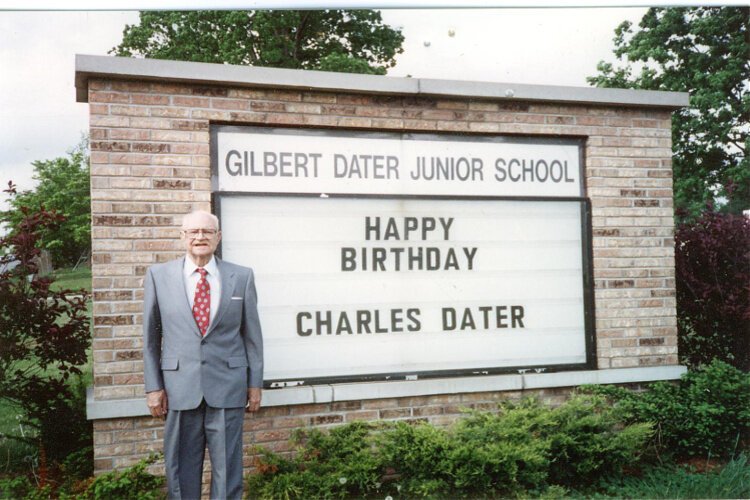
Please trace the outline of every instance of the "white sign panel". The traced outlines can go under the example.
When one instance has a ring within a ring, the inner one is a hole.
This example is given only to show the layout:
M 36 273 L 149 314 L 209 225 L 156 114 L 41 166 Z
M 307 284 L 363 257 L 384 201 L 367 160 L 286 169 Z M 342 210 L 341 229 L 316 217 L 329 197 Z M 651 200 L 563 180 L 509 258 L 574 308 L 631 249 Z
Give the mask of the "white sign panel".
M 221 192 L 409 195 L 520 197 L 579 197 L 583 195 L 579 146 L 568 141 L 538 139 L 534 142 L 518 139 L 418 134 L 387 134 L 230 127 L 216 127 L 214 140 L 216 172 L 215 189 Z
M 527 201 L 293 197 L 275 196 L 220 196 L 219 206 L 223 232 L 222 255 L 226 260 L 255 268 L 264 338 L 267 382 L 457 372 L 480 372 L 505 368 L 582 364 L 586 363 L 582 242 L 582 201 Z M 283 180 L 241 177 L 240 182 L 260 181 L 269 189 Z M 336 179 L 323 179 L 321 162 L 319 182 L 330 191 Z M 292 143 L 286 149 L 302 151 L 313 145 Z M 341 190 L 356 189 L 342 179 Z M 375 180 L 360 183 L 369 191 Z

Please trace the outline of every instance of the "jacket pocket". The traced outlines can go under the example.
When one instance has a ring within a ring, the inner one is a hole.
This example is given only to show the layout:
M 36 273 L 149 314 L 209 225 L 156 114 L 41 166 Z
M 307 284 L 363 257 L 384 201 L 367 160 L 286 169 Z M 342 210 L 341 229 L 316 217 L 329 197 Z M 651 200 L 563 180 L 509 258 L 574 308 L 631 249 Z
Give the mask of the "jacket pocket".
M 178 358 L 162 358 L 161 363 L 161 369 L 164 370 L 177 370 L 178 368 Z
M 249 366 L 247 358 L 245 356 L 241 356 L 239 357 L 229 357 L 228 360 L 228 366 L 231 368 L 247 367 Z

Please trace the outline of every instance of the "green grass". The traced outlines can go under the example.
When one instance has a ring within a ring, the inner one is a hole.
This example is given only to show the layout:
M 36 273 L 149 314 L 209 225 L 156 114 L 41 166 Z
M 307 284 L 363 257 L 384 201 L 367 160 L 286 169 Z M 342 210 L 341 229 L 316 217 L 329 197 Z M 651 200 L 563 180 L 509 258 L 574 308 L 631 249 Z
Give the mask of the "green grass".
M 55 270 L 53 273 L 55 280 L 50 287 L 54 290 L 68 289 L 75 290 L 84 289 L 90 292 L 92 288 L 91 275 L 91 271 L 90 267 L 81 266 L 74 270 L 71 268 L 63 268 Z
M 0 438 L 0 476 L 17 472 L 30 470 L 30 460 L 35 457 L 37 452 L 36 447 L 27 443 L 21 442 L 6 436 L 21 436 L 21 427 L 19 424 L 19 418 L 22 413 L 22 410 L 5 401 L 0 401 L 0 435 L 4 436 Z M 27 434 L 34 431 L 25 427 L 23 431 Z

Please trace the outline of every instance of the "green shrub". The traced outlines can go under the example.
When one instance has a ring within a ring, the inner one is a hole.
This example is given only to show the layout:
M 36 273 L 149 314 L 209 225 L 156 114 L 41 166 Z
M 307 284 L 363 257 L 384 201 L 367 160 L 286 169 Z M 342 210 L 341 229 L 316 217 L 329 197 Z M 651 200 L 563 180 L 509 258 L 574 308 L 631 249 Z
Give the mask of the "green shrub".
M 632 463 L 652 433 L 649 424 L 624 425 L 618 411 L 607 405 L 604 396 L 578 395 L 558 408 L 549 408 L 533 400 L 502 404 L 499 413 L 473 412 L 448 430 L 425 423 L 355 423 L 336 428 L 327 433 L 316 430 L 297 433 L 293 439 L 298 447 L 295 458 L 285 458 L 264 450 L 255 463 L 258 472 L 248 478 L 248 490 L 251 498 L 338 498 L 391 496 L 410 498 L 468 498 L 505 496 L 559 498 L 566 494 L 566 486 L 593 483 L 601 474 L 618 473 L 624 463 Z
M 588 387 L 590 391 L 608 395 L 615 400 L 629 422 L 653 422 L 657 431 L 656 442 L 663 450 L 682 456 L 731 456 L 750 433 L 750 374 L 746 374 L 722 361 L 715 360 L 711 364 L 685 374 L 678 384 L 663 382 L 652 384 L 648 391 L 638 393 L 615 387 Z
M 5 500 L 17 500 L 21 499 L 28 500 L 47 500 L 51 495 L 51 487 L 48 485 L 43 488 L 39 488 L 25 476 L 18 476 L 11 478 L 4 478 L 0 479 L 0 499 Z
M 93 446 L 86 446 L 72 453 L 64 460 L 60 466 L 60 471 L 62 475 L 63 481 L 60 487 L 60 491 L 75 492 L 82 492 L 81 486 L 92 476 L 94 471 L 93 454 Z
M 555 427 L 550 430 L 550 457 L 549 478 L 552 483 L 571 487 L 596 481 L 600 476 L 620 473 L 624 465 L 637 463 L 643 448 L 653 434 L 651 423 L 633 422 L 623 427 L 623 415 L 618 409 L 613 407 L 602 397 L 579 396 L 572 397 L 567 403 L 552 412 Z
M 603 481 L 600 487 L 600 494 L 620 498 L 648 498 L 652 499 L 689 498 L 711 498 L 715 499 L 734 498 L 750 498 L 750 466 L 747 456 L 742 455 L 728 463 L 720 469 L 714 472 L 700 473 L 688 468 L 672 466 L 656 468 L 646 471 L 642 477 L 625 477 Z
M 548 408 L 533 400 L 526 400 L 518 404 L 504 403 L 499 414 L 476 414 L 457 424 L 456 437 L 463 452 L 454 462 L 458 469 L 455 475 L 459 487 L 463 490 L 479 484 L 478 494 L 490 491 L 506 494 L 514 494 L 549 484 L 564 486 L 576 486 L 594 481 L 602 474 L 618 473 L 623 465 L 635 462 L 652 433 L 651 425 L 640 423 L 624 426 L 622 416 L 608 404 L 603 397 L 576 395 L 558 408 Z
M 377 458 L 372 452 L 374 438 L 371 432 L 375 424 L 356 422 L 332 429 L 328 434 L 315 429 L 296 431 L 292 440 L 297 447 L 297 455 L 288 459 L 267 451 L 260 450 L 261 457 L 256 458 L 255 465 L 258 473 L 248 477 L 248 491 L 252 498 L 271 499 L 348 498 L 354 495 L 375 493 L 380 488 L 381 468 Z
M 553 414 L 555 410 L 542 406 L 536 401 L 529 399 L 518 404 L 508 403 L 501 404 L 499 413 L 474 413 L 456 424 L 453 434 L 455 449 L 451 456 L 452 472 L 457 490 L 479 495 L 495 492 L 505 495 L 515 494 L 545 483 L 548 476 L 550 439 L 548 435 L 553 426 Z
M 166 498 L 166 494 L 164 490 L 165 478 L 161 476 L 156 476 L 148 472 L 147 467 L 155 462 L 160 458 L 160 454 L 153 454 L 128 468 L 100 475 L 90 481 L 82 492 L 58 492 L 60 500 L 89 500 L 98 499 L 137 500 L 156 500 Z
M 396 493 L 417 497 L 431 497 L 440 492 L 450 491 L 452 487 L 450 479 L 452 468 L 451 454 L 454 452 L 455 444 L 446 431 L 426 423 L 417 423 L 397 422 L 383 432 L 379 440 L 378 456 L 383 468 L 394 472 L 396 476 L 391 489 L 396 488 Z

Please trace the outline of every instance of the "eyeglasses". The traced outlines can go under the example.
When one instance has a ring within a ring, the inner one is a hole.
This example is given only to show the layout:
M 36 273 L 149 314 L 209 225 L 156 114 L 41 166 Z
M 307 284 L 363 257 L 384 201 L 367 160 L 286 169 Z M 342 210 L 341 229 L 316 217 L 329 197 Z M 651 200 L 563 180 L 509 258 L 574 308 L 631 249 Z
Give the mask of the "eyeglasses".
M 208 238 L 212 237 L 217 234 L 218 230 L 212 229 L 198 228 L 200 229 L 188 229 L 184 230 L 184 233 L 191 238 L 195 238 L 202 234 L 203 236 Z

